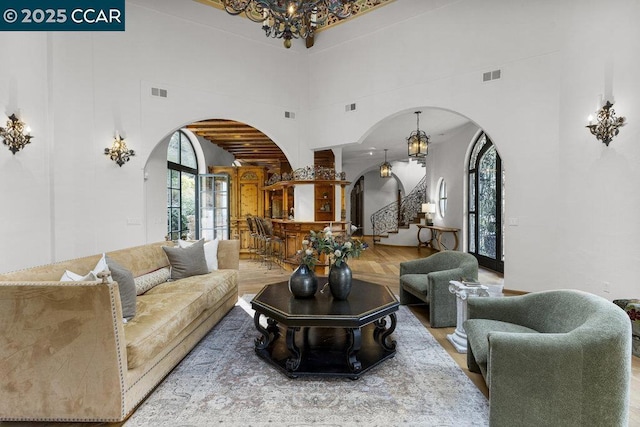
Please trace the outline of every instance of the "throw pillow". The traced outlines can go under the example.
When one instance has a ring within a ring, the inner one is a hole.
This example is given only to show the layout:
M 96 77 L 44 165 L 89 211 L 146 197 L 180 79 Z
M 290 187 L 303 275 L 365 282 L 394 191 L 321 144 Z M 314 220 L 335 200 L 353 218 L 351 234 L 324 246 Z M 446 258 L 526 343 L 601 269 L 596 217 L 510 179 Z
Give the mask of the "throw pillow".
M 158 285 L 166 282 L 170 279 L 171 271 L 170 267 L 164 267 L 154 271 L 134 278 L 136 290 L 136 293 L 138 296 L 143 294 Z
M 89 272 L 87 275 L 83 276 L 79 274 L 66 270 L 63 274 L 60 280 L 61 281 L 94 281 L 98 280 L 96 276 L 93 272 Z
M 132 272 L 128 270 L 106 255 L 105 259 L 114 281 L 118 283 L 122 309 L 123 316 L 127 321 L 134 317 L 136 312 L 136 289 L 134 279 Z
M 103 253 L 101 258 L 91 272 L 98 278 L 98 274 L 108 269 L 108 265 L 106 259 L 106 255 L 107 254 Z M 110 284 L 113 280 L 111 276 L 108 276 L 107 280 Z
M 60 281 L 93 281 L 100 280 L 97 275 L 108 268 L 104 252 L 101 258 L 96 265 L 92 271 L 90 271 L 87 275 L 83 276 L 79 274 L 66 270 L 62 277 L 61 277 Z M 112 282 L 111 276 L 107 277 L 108 282 Z
M 219 239 L 217 237 L 215 240 L 204 242 L 204 247 L 205 257 L 209 271 L 218 270 L 218 257 L 217 255 L 219 243 Z M 183 248 L 190 247 L 194 242 L 182 240 L 178 240 L 178 247 Z
M 186 248 L 180 248 L 164 246 L 162 247 L 168 259 L 171 266 L 171 279 L 180 279 L 196 275 L 206 274 L 209 272 L 204 251 L 204 240 L 200 240 Z

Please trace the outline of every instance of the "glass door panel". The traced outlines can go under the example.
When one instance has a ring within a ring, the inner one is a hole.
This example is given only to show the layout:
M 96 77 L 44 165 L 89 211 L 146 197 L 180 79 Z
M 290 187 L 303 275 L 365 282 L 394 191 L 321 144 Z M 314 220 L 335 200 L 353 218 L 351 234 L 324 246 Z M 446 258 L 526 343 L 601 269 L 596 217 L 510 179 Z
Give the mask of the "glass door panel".
M 496 171 L 496 150 L 492 145 L 481 158 L 479 163 L 478 172 L 479 211 L 478 234 L 479 243 L 478 254 L 496 259 L 496 208 L 497 204 Z
M 229 239 L 230 224 L 229 209 L 229 175 L 225 174 L 205 174 L 199 176 L 200 182 L 199 201 L 200 211 L 199 213 L 200 237 L 208 240 L 212 240 L 216 238 L 223 240 Z

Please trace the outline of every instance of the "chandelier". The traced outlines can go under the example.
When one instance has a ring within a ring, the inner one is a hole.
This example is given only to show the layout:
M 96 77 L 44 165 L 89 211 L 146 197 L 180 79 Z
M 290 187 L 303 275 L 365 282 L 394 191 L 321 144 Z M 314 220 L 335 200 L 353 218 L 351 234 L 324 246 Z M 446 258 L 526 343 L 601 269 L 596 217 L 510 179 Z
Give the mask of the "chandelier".
M 620 127 L 625 125 L 625 117 L 616 117 L 613 105 L 610 101 L 607 101 L 605 105 L 597 112 L 597 124 L 592 124 L 593 117 L 589 115 L 589 125 L 587 127 L 594 136 L 608 146 L 614 136 L 618 135 Z
M 384 159 L 384 163 L 380 165 L 380 177 L 385 178 L 391 177 L 392 168 L 391 164 L 387 161 L 387 153 L 388 149 L 384 149 L 385 155 Z
M 416 111 L 415 113 L 417 117 L 417 130 L 411 133 L 407 139 L 408 147 L 408 156 L 416 158 L 423 158 L 427 156 L 428 152 L 429 137 L 427 136 L 425 132 L 419 129 L 419 116 L 422 111 Z
M 31 142 L 32 137 L 30 134 L 30 128 L 26 126 L 24 122 L 20 121 L 13 113 L 8 119 L 6 123 L 6 128 L 0 127 L 0 138 L 2 136 L 4 145 L 7 145 L 9 149 L 14 155 L 28 144 Z
M 104 154 L 109 156 L 111 160 L 115 161 L 120 167 L 125 163 L 129 161 L 131 157 L 135 156 L 134 150 L 130 150 L 127 146 L 125 141 L 117 132 L 111 148 L 104 148 Z
M 340 20 L 351 16 L 351 5 L 357 0 L 312 0 L 308 1 L 296 0 L 222 0 L 225 10 L 232 15 L 237 15 L 244 12 L 249 19 L 255 22 L 262 22 L 262 28 L 265 32 L 267 37 L 280 38 L 284 39 L 284 48 L 290 48 L 292 38 L 311 38 L 318 25 L 323 25 L 331 14 Z

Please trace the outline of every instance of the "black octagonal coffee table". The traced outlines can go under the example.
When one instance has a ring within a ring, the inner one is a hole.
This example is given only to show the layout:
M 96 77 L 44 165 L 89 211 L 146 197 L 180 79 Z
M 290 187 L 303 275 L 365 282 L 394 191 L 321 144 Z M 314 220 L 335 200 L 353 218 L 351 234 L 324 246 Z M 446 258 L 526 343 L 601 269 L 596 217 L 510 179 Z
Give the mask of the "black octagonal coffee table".
M 353 279 L 352 290 L 347 300 L 336 300 L 328 293 L 318 293 L 311 299 L 295 299 L 289 291 L 287 282 L 267 285 L 250 302 L 255 311 L 254 323 L 261 336 L 255 340 L 255 350 L 258 355 L 292 378 L 311 375 L 324 376 L 344 376 L 355 379 L 367 371 L 395 355 L 396 342 L 389 337 L 396 328 L 396 313 L 400 304 L 388 287 Z M 263 315 L 268 323 L 265 328 L 259 321 Z M 280 339 L 281 331 L 286 332 L 285 343 Z M 387 316 L 391 322 L 387 327 Z

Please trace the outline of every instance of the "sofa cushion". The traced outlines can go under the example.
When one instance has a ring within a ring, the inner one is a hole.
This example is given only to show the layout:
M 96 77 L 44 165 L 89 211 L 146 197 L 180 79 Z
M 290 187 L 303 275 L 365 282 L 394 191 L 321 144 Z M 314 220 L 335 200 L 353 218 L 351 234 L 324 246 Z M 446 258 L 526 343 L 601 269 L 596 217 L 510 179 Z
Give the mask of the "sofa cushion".
M 428 279 L 427 274 L 405 274 L 400 277 L 400 281 L 404 286 L 407 290 L 414 294 L 417 294 L 426 299 L 427 302 L 429 302 L 428 288 Z
M 208 269 L 209 271 L 218 270 L 218 248 L 220 240 L 217 238 L 213 240 L 204 243 L 204 251 Z M 192 241 L 178 240 L 178 246 L 181 248 L 186 248 L 192 246 L 195 242 Z
M 492 332 L 529 333 L 538 333 L 538 331 L 516 324 L 495 320 L 474 318 L 464 321 L 464 327 L 473 355 L 485 378 L 489 382 L 487 378 L 487 368 L 489 348 L 489 343 L 488 336 Z
M 122 311 L 123 318 L 130 320 L 136 315 L 136 291 L 134 279 L 132 273 L 107 255 L 105 258 L 106 264 L 111 273 L 111 277 L 118 283 L 119 292 L 121 301 Z
M 164 246 L 163 248 L 171 266 L 171 279 L 175 280 L 197 275 L 207 274 L 209 272 L 206 261 L 204 250 L 204 240 L 201 240 L 188 247 L 184 248 L 176 248 Z
M 158 285 L 167 282 L 170 278 L 170 267 L 164 267 L 159 269 L 140 276 L 134 278 L 134 281 L 137 295 L 141 295 Z
M 127 348 L 127 361 L 128 369 L 133 369 L 141 365 L 162 351 L 167 350 L 167 346 L 183 329 L 197 318 L 206 309 L 206 298 L 202 292 L 182 292 L 176 293 L 156 294 L 152 295 L 146 294 L 138 297 L 136 307 L 137 314 L 131 321 L 124 325 Z
M 148 291 L 146 295 L 151 295 L 172 293 L 195 292 L 199 292 L 204 294 L 206 299 L 207 307 L 212 307 L 223 298 L 223 296 L 236 286 L 237 278 L 237 271 L 233 270 L 217 270 L 205 275 L 195 276 L 175 281 L 167 282 L 157 286 Z

